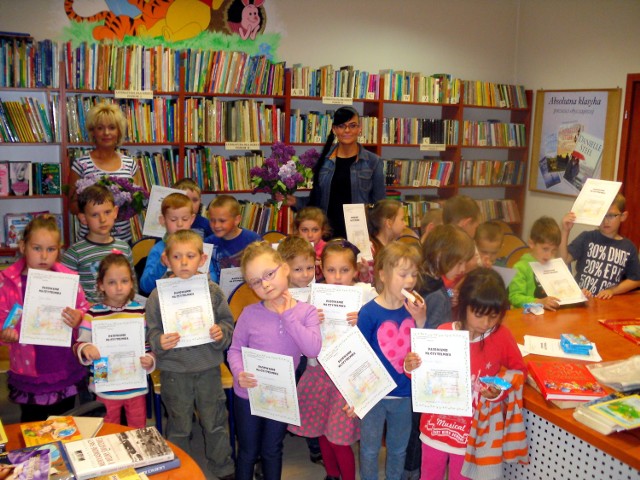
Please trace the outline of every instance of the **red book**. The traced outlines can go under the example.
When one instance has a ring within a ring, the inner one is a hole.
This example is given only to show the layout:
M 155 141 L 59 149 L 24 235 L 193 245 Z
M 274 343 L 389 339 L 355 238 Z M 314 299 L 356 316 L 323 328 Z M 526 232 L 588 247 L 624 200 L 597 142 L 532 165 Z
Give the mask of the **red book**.
M 551 361 L 551 362 L 530 361 L 528 364 L 529 372 L 539 387 L 542 394 L 546 400 L 580 400 L 589 401 L 605 396 L 606 392 L 589 371 L 584 364 Z
M 598 320 L 601 324 L 638 345 L 640 345 L 640 318 L 636 318 L 634 319 L 612 319 L 608 320 L 602 319 Z

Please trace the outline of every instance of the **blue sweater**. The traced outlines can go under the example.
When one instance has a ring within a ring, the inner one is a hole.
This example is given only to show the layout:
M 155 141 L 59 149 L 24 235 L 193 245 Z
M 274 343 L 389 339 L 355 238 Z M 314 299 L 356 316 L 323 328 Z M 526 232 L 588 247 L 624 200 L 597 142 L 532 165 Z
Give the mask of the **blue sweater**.
M 253 242 L 261 240 L 260 236 L 251 230 L 241 229 L 241 233 L 236 237 L 230 240 L 226 240 L 213 235 L 207 236 L 203 242 L 209 243 L 214 245 L 210 267 L 210 272 L 211 280 L 217 283 L 220 281 L 220 271 L 224 268 L 239 267 L 242 253 L 245 247 Z

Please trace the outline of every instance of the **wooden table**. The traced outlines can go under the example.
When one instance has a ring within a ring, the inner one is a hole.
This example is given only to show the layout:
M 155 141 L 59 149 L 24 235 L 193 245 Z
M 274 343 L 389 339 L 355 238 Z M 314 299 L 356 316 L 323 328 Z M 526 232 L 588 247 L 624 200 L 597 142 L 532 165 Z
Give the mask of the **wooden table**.
M 206 477 L 196 462 L 183 450 L 170 442 L 168 442 L 171 448 L 181 461 L 180 468 L 152 475 L 150 478 L 157 480 L 205 480 Z M 4 426 L 8 439 L 7 449 L 8 451 L 25 447 L 19 424 L 13 424 Z M 131 428 L 124 426 L 115 424 L 105 423 L 97 435 L 99 436 L 131 430 Z
M 602 300 L 592 299 L 584 306 L 564 308 L 556 312 L 546 312 L 541 316 L 522 314 L 522 308 L 509 311 L 504 322 L 512 332 L 517 342 L 523 344 L 525 334 L 546 337 L 559 338 L 561 333 L 583 334 L 596 344 L 603 361 L 621 360 L 640 353 L 640 347 L 598 323 L 597 319 L 635 318 L 640 316 L 640 292 L 614 297 L 610 300 Z M 607 436 L 601 434 L 574 419 L 572 415 L 573 409 L 560 409 L 546 402 L 540 393 L 526 384 L 524 394 L 524 407 L 528 410 L 558 426 L 603 451 L 638 470 L 640 469 L 640 431 L 617 433 Z M 527 355 L 524 360 L 560 360 L 538 355 Z

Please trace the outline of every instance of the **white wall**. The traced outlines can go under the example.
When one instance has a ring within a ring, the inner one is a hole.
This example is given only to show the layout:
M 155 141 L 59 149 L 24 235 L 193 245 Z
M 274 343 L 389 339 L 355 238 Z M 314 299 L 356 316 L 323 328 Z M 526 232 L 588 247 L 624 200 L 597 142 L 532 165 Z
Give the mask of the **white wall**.
M 627 73 L 640 72 L 640 0 L 447 0 L 367 0 L 267 0 L 268 31 L 282 33 L 279 56 L 290 64 L 297 63 L 313 66 L 328 64 L 339 66 L 348 64 L 369 71 L 385 68 L 403 69 L 428 73 L 449 73 L 462 78 L 524 84 L 528 89 L 612 88 L 625 86 Z M 0 30 L 26 31 L 39 38 L 57 38 L 60 29 L 68 24 L 63 8 L 63 0 L 0 0 Z M 551 211 L 558 220 L 570 207 L 573 200 L 555 195 L 528 192 L 525 216 L 525 233 L 536 218 Z M 75 10 L 88 15 L 103 8 L 103 0 L 77 0 Z

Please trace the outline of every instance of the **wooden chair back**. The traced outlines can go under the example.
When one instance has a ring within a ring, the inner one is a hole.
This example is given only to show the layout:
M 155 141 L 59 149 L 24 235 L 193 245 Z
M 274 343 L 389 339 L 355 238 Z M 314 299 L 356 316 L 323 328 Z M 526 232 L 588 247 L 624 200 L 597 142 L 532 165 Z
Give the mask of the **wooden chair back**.
M 527 246 L 523 247 L 521 247 L 515 250 L 507 257 L 507 261 L 506 263 L 507 267 L 512 268 L 523 255 L 531 252 L 531 249 Z
M 259 297 L 255 293 L 245 282 L 239 284 L 229 297 L 229 304 L 234 320 L 236 322 L 240 314 L 245 307 L 260 301 Z
M 263 240 L 271 244 L 275 244 L 280 242 L 282 240 L 288 236 L 283 233 L 278 231 L 267 231 L 269 232 L 265 232 L 262 236 Z
M 498 258 L 509 257 L 515 250 L 523 247 L 527 247 L 527 245 L 521 238 L 514 234 L 504 234 L 503 239 L 503 243 L 498 254 Z

